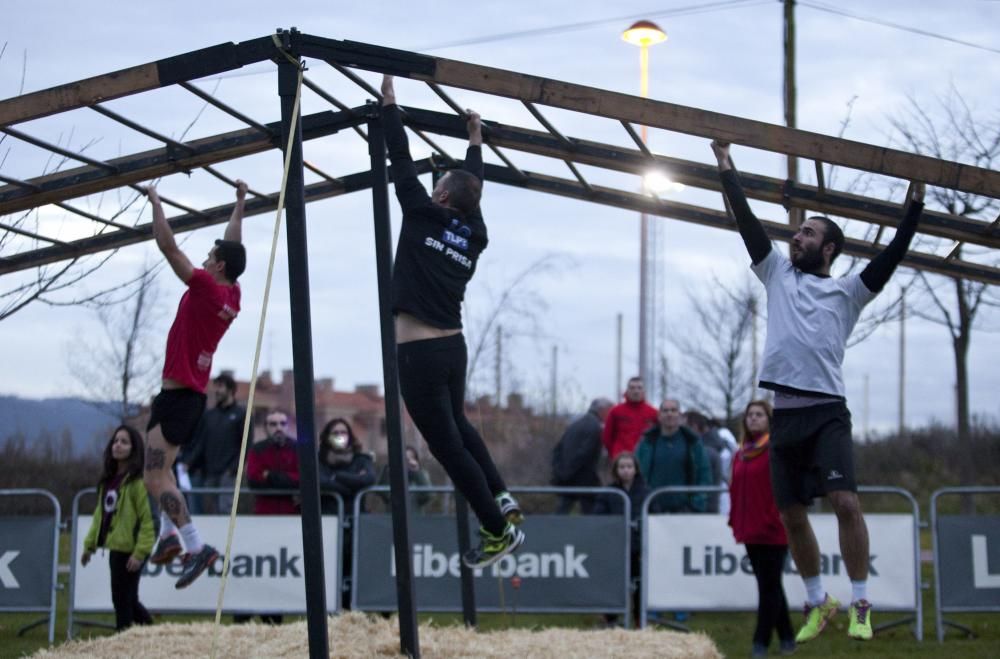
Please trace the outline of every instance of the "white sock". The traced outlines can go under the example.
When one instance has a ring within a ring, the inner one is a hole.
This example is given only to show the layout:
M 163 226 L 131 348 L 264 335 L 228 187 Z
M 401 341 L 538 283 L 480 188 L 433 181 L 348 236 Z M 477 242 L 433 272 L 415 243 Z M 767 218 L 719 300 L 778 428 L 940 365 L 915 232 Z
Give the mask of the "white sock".
M 194 524 L 190 522 L 179 529 L 184 544 L 186 549 L 189 553 L 198 553 L 202 549 L 204 544 L 201 539 L 197 529 Z
M 807 591 L 807 601 L 809 605 L 814 606 L 822 604 L 825 600 L 826 592 L 823 587 L 821 578 L 818 574 L 817 576 L 802 579 Z
M 174 533 L 176 533 L 177 529 L 173 522 L 165 512 L 161 512 L 160 517 L 161 527 L 159 538 L 165 538 Z
M 852 602 L 857 602 L 861 600 L 867 600 L 867 580 L 855 581 L 851 580 L 852 592 Z

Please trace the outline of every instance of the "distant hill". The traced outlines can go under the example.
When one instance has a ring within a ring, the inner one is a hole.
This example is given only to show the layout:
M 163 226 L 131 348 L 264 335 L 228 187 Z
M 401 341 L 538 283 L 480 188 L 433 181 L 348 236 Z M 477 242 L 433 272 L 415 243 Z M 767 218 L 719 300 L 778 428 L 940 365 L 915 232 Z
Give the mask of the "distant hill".
M 29 443 L 47 434 L 59 441 L 66 429 L 71 435 L 74 453 L 78 455 L 94 452 L 117 424 L 116 418 L 77 398 L 55 398 L 39 400 L 0 395 L 0 445 L 13 435 L 23 434 Z

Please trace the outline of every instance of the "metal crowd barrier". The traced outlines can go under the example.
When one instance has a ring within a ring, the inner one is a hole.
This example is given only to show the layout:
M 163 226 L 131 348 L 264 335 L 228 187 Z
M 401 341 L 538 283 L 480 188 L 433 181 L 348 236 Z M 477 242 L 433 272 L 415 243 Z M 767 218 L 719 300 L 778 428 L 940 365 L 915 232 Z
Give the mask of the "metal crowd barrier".
M 1000 495 L 1000 487 L 984 487 L 970 486 L 943 488 L 933 492 L 930 501 L 930 519 L 934 561 L 934 579 L 937 641 L 944 642 L 945 626 L 955 627 L 972 637 L 973 633 L 970 628 L 942 617 L 948 612 L 1000 612 L 1000 521 L 1000 515 L 940 515 L 938 511 L 939 498 L 980 494 Z
M 33 518 L 33 524 L 14 516 L 0 519 L 0 524 L 12 527 L 4 531 L 0 547 L 0 612 L 30 612 L 37 611 L 48 612 L 46 617 L 18 629 L 18 636 L 33 628 L 48 623 L 48 641 L 50 645 L 54 642 L 58 583 L 57 578 L 59 554 L 59 536 L 61 512 L 59 502 L 53 494 L 44 489 L 0 489 L 0 496 L 40 496 L 49 500 L 53 505 L 51 557 L 46 562 L 44 552 L 40 552 L 34 537 L 48 535 L 50 531 Z M 48 593 L 48 604 L 17 603 L 18 595 L 30 592 L 31 586 L 41 586 L 34 592 L 43 596 Z
M 569 515 L 527 514 L 523 527 L 528 540 L 505 564 L 506 558 L 486 570 L 497 573 L 499 602 L 493 602 L 493 594 L 480 579 L 477 600 L 490 602 L 476 606 L 477 611 L 507 611 L 506 598 L 512 598 L 514 612 L 558 613 L 567 611 L 624 614 L 626 627 L 630 622 L 631 596 L 629 575 L 631 512 L 628 497 L 618 488 L 554 487 L 511 487 L 511 493 L 518 495 L 610 495 L 622 498 L 624 515 Z M 446 512 L 442 514 L 412 513 L 410 523 L 410 540 L 414 563 L 418 608 L 422 611 L 462 611 L 459 580 L 451 565 L 461 559 L 452 555 L 452 547 L 457 548 L 455 516 Z M 360 491 L 354 499 L 353 563 L 351 573 L 351 608 L 373 611 L 395 611 L 395 593 L 389 573 L 390 549 L 378 540 L 387 530 L 377 527 L 388 522 L 376 518 L 389 516 L 360 512 L 365 496 L 390 492 L 387 485 L 376 485 Z M 523 562 L 528 561 L 531 567 L 549 557 L 558 566 L 554 553 L 540 553 L 533 559 L 530 554 L 554 548 L 557 541 L 562 550 L 565 572 L 562 577 L 541 574 L 536 578 L 518 576 Z M 612 606 L 601 605 L 599 591 L 605 593 L 618 586 L 601 577 L 602 570 L 621 576 L 620 604 Z M 452 495 L 454 487 L 410 487 L 411 494 L 423 492 Z M 602 551 L 608 555 L 621 553 L 621 563 L 616 567 L 596 558 L 591 564 L 586 562 Z M 431 556 L 427 538 L 445 538 L 449 553 L 435 551 Z M 522 587 L 526 605 L 518 607 L 516 599 Z M 596 524 L 604 530 L 587 534 L 587 526 Z M 570 574 L 570 563 L 586 575 Z M 576 586 L 578 599 L 567 597 Z M 544 603 L 546 597 L 552 602 L 565 602 L 559 606 Z M 577 586 L 563 585 L 572 579 Z M 359 590 L 365 590 L 364 598 L 359 599 Z
M 92 626 L 114 628 L 112 624 L 88 620 L 77 619 L 75 614 L 77 570 L 79 566 L 79 559 L 77 549 L 80 543 L 79 534 L 86 533 L 88 520 L 80 519 L 80 502 L 83 497 L 96 495 L 97 488 L 92 487 L 79 491 L 73 498 L 70 521 L 71 530 L 69 590 L 67 632 L 67 639 L 73 639 L 74 626 Z M 343 529 L 347 518 L 344 514 L 344 503 L 342 497 L 335 493 L 323 493 L 322 497 L 333 497 L 337 504 L 337 534 L 336 587 L 337 595 L 334 602 L 328 602 L 328 608 L 335 612 L 340 610 L 340 593 L 344 586 L 342 577 L 343 569 Z M 296 496 L 300 494 L 299 490 L 267 490 L 245 487 L 240 487 L 240 501 L 246 500 L 248 495 L 281 496 L 289 495 Z M 181 492 L 185 495 L 231 495 L 234 489 L 226 487 L 217 488 L 192 488 Z M 203 609 L 172 609 L 170 613 L 201 613 Z M 225 608 L 226 614 L 242 614 L 250 612 L 235 608 Z M 225 549 L 225 538 L 220 538 L 216 546 L 221 554 Z M 205 517 L 229 517 L 229 511 L 221 511 L 216 515 L 201 515 Z M 246 513 L 241 517 L 264 517 Z M 294 613 L 286 610 L 280 613 Z M 112 612 L 113 607 L 106 610 Z
M 906 500 L 913 518 L 912 529 L 912 557 L 914 569 L 913 580 L 914 586 L 913 607 L 881 609 L 881 610 L 914 612 L 912 616 L 879 624 L 874 629 L 879 630 L 914 622 L 913 633 L 918 642 L 923 639 L 923 612 L 921 590 L 919 528 L 920 524 L 919 507 L 913 496 L 906 490 L 894 487 L 872 486 L 862 486 L 858 488 L 860 494 L 887 494 L 900 496 Z M 659 488 L 651 491 L 643 504 L 641 520 L 643 550 L 642 555 L 642 588 L 640 624 L 644 627 L 648 621 L 651 551 L 649 526 L 650 506 L 659 495 L 673 493 L 707 493 L 726 490 L 726 486 L 679 486 Z M 717 518 L 722 516 L 715 513 L 676 513 L 691 518 Z M 710 610 L 752 610 L 756 608 L 755 603 L 752 608 L 746 606 L 731 608 L 714 606 Z M 664 624 L 685 631 L 689 630 L 685 625 L 671 621 L 662 620 L 660 624 Z M 727 528 L 727 541 L 732 535 Z M 680 610 L 692 610 L 691 606 Z

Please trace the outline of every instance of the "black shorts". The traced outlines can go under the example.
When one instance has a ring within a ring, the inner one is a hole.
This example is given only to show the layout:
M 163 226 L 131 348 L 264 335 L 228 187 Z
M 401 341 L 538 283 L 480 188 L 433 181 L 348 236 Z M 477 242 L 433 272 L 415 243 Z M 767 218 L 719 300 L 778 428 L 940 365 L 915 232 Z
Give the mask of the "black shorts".
M 154 398 L 151 408 L 150 418 L 147 427 L 147 432 L 159 425 L 166 441 L 175 446 L 183 446 L 191 441 L 206 404 L 206 395 L 187 388 L 178 389 L 164 389 Z
M 770 460 L 772 484 L 777 508 L 784 509 L 795 504 L 809 505 L 816 496 L 823 496 L 832 491 L 857 491 L 854 468 L 851 417 L 845 403 L 837 402 L 801 408 L 774 410 L 770 439 Z

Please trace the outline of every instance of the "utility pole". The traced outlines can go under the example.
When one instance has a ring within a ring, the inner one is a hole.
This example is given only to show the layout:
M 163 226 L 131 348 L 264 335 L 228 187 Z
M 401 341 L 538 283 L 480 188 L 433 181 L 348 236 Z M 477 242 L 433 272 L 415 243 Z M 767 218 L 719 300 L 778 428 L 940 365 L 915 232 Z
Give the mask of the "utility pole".
M 551 413 L 553 417 L 556 416 L 558 408 L 557 401 L 558 390 L 557 385 L 557 373 L 558 347 L 553 344 L 552 351 L 551 380 L 550 386 L 551 404 Z
M 869 439 L 870 426 L 869 425 L 870 401 L 869 374 L 865 372 L 864 379 L 864 396 L 863 419 L 863 438 L 866 443 Z
M 498 325 L 496 329 L 496 335 L 495 339 L 496 343 L 495 356 L 495 403 L 498 410 L 502 405 L 502 326 Z
M 900 302 L 900 337 L 899 350 L 899 395 L 898 408 L 899 412 L 898 421 L 898 431 L 901 436 L 905 428 L 905 331 L 906 313 L 905 290 L 901 293 Z
M 784 110 L 786 125 L 791 128 L 795 128 L 797 124 L 796 119 L 795 44 L 795 25 L 794 14 L 795 0 L 784 0 Z M 787 155 L 787 180 L 793 184 L 798 182 L 798 167 L 797 158 L 793 155 Z M 789 223 L 796 227 L 801 224 L 803 213 L 801 208 L 791 208 L 789 212 Z
M 618 312 L 617 316 L 616 357 L 615 386 L 614 394 L 610 399 L 614 401 L 618 401 L 622 394 L 622 353 L 623 331 L 623 314 Z

